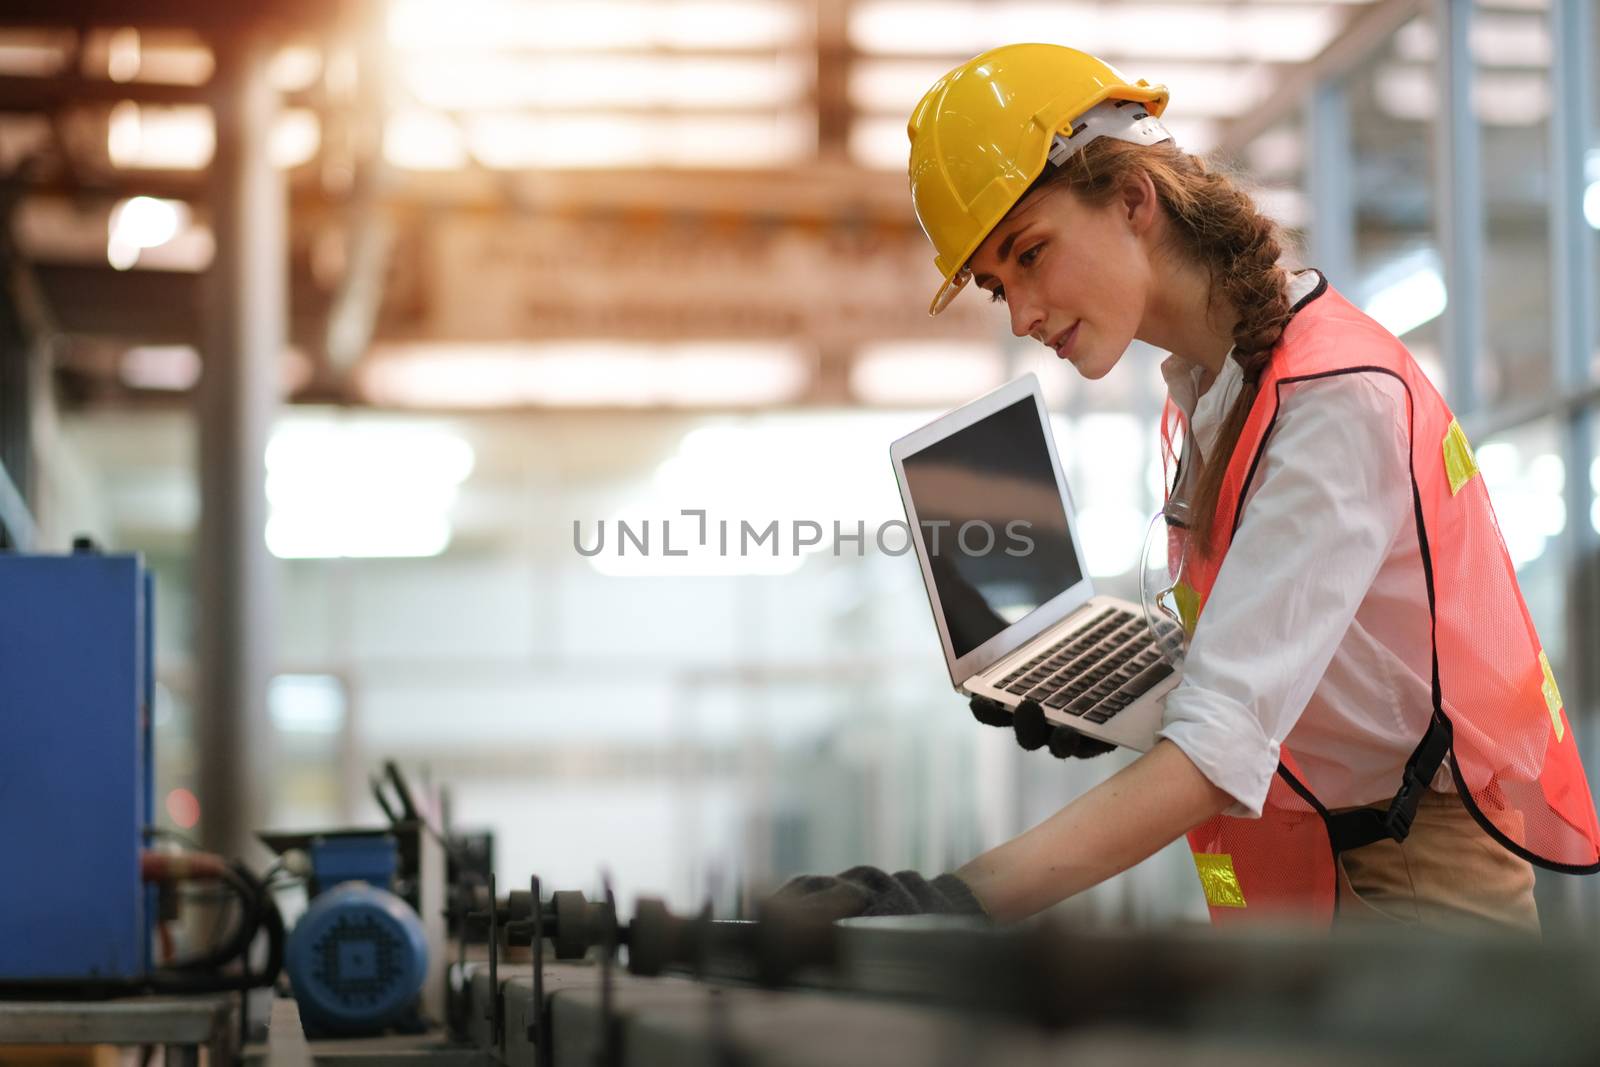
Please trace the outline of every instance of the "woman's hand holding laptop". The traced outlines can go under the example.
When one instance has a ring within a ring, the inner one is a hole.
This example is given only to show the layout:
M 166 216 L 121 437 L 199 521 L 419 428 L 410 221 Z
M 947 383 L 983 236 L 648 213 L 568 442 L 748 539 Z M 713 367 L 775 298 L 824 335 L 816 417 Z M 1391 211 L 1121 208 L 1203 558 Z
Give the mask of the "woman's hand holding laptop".
M 1019 747 L 1030 752 L 1046 745 L 1050 754 L 1058 758 L 1091 758 L 1111 751 L 1116 745 L 1089 737 L 1067 726 L 1057 725 L 1046 720 L 1042 707 L 1034 700 L 1023 700 L 1013 714 L 991 699 L 981 696 L 973 696 L 969 703 L 973 716 L 982 724 L 1001 728 L 1012 727 Z

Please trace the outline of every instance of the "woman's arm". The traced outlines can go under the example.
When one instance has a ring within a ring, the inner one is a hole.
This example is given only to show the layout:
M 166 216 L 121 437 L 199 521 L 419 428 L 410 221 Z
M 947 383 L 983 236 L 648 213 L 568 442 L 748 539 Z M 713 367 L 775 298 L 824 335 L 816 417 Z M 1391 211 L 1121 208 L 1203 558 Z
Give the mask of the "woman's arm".
M 1195 826 L 1230 807 L 1234 798 L 1211 783 L 1179 747 L 1164 738 L 1145 754 L 1032 829 L 974 859 L 955 873 L 969 885 L 994 921 L 1009 922 L 1023 919 L 1069 896 L 1089 888 L 1138 863 Z

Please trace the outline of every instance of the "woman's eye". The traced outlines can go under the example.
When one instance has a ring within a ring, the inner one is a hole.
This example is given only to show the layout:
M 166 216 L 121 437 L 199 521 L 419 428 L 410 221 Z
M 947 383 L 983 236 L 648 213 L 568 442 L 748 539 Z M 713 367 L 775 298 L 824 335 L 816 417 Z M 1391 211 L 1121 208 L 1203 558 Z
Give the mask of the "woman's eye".
M 1043 247 L 1042 243 L 1025 251 L 1018 256 L 1018 263 L 1023 266 L 1031 266 L 1037 259 L 1040 252 Z
M 990 302 L 1004 302 L 1005 297 L 1003 287 L 997 286 L 990 291 Z

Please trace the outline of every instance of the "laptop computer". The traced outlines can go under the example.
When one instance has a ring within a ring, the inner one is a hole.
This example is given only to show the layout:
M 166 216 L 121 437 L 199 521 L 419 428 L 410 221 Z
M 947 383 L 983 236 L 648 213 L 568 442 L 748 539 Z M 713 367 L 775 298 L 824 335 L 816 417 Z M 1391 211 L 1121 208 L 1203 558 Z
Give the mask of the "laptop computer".
M 1162 654 L 1141 605 L 1097 594 L 1086 571 L 1072 501 L 1063 475 L 1038 380 L 1029 373 L 893 442 L 891 456 L 934 619 L 956 691 L 986 697 L 1012 711 L 1026 698 L 1040 703 L 1047 719 L 1096 738 L 1144 752 L 1154 745 L 1165 697 L 1178 683 L 1180 673 Z

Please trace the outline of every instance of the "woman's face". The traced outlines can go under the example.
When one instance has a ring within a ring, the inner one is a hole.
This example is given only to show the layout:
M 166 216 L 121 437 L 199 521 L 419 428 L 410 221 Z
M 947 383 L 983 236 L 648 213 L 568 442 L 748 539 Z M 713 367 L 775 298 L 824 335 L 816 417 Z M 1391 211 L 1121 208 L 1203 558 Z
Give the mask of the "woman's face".
M 1117 363 L 1139 330 L 1151 288 L 1151 261 L 1144 241 L 1155 206 L 1154 189 L 1126 192 L 1102 208 L 1091 207 L 1060 185 L 1042 187 L 1018 203 L 982 243 L 970 261 L 974 282 L 1007 306 L 1014 335 L 1038 339 L 1088 379 L 1100 379 Z

